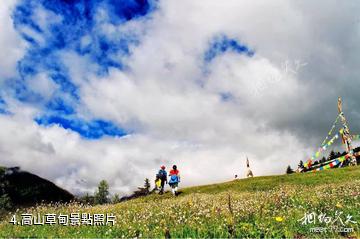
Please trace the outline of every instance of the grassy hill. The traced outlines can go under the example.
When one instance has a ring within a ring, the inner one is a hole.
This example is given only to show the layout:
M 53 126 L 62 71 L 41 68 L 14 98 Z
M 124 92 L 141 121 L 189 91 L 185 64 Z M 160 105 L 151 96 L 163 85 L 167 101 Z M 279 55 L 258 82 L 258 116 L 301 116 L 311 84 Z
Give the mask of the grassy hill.
M 43 216 L 48 213 L 71 215 L 69 213 L 80 213 L 100 214 L 113 213 L 116 217 L 116 222 L 114 226 L 108 225 L 97 225 L 63 226 L 57 221 L 57 225 L 35 225 L 29 226 L 13 225 L 9 223 L 14 213 L 5 216 L 0 222 L 0 237 L 147 237 L 214 237 L 218 238 L 231 237 L 284 237 L 299 238 L 316 237 L 320 238 L 339 237 L 360 237 L 360 167 L 350 167 L 313 173 L 258 177 L 239 180 L 218 184 L 184 188 L 179 196 L 175 198 L 169 193 L 162 195 L 153 195 L 113 205 L 89 206 L 74 203 L 67 205 L 45 205 L 24 209 L 16 212 L 17 220 L 21 220 L 21 213 L 27 212 L 35 216 Z M 316 213 L 315 222 L 303 224 L 305 213 Z M 325 232 L 320 233 L 311 231 L 316 227 L 326 228 Z M 83 224 L 89 220 L 79 220 Z
M 31 206 L 41 202 L 51 202 L 55 201 L 60 202 L 68 202 L 74 200 L 74 196 L 70 193 L 57 186 L 53 183 L 47 180 L 29 172 L 21 170 L 17 167 L 10 168 L 0 167 L 0 193 L 3 191 L 8 196 L 11 203 L 16 206 Z

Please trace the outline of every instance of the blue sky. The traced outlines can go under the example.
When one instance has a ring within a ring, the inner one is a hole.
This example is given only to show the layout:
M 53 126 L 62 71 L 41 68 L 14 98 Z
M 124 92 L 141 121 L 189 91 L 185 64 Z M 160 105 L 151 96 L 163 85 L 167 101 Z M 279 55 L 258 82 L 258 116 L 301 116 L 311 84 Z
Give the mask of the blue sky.
M 139 0 L 129 1 L 117 1 L 113 0 L 103 1 L 96 0 L 90 1 L 54 1 L 46 0 L 42 1 L 20 1 L 12 13 L 14 26 L 21 36 L 29 44 L 23 58 L 18 61 L 17 66 L 18 76 L 8 80 L 8 87 L 19 101 L 37 105 L 41 110 L 40 115 L 34 121 L 44 126 L 58 124 L 66 129 L 70 129 L 77 132 L 82 136 L 89 139 L 96 139 L 105 135 L 114 136 L 125 136 L 127 130 L 105 119 L 83 119 L 77 115 L 76 109 L 79 102 L 78 87 L 69 74 L 69 70 L 59 57 L 60 51 L 73 51 L 94 63 L 93 72 L 97 75 L 106 75 L 111 68 L 123 69 L 127 67 L 121 62 L 121 56 L 126 56 L 130 54 L 129 46 L 138 44 L 139 40 L 137 35 L 115 36 L 109 36 L 102 34 L 96 30 L 96 10 L 101 8 L 109 15 L 105 21 L 116 26 L 123 24 L 134 19 L 146 17 L 156 9 L 156 2 Z M 29 80 L 40 73 L 46 73 L 50 79 L 58 86 L 57 90 L 50 99 L 46 99 L 40 94 L 28 88 Z M 37 16 L 39 9 L 47 11 L 56 20 L 48 22 L 38 22 Z M 83 42 L 86 37 L 89 41 Z M 115 60 L 115 54 L 119 60 Z
M 40 108 L 39 115 L 33 120 L 40 125 L 45 126 L 57 124 L 66 129 L 72 130 L 78 133 L 83 137 L 89 139 L 98 139 L 105 135 L 112 136 L 124 136 L 134 129 L 126 129 L 121 126 L 106 119 L 86 119 L 78 115 L 77 109 L 81 100 L 76 82 L 69 73 L 66 63 L 59 56 L 63 52 L 73 52 L 91 61 L 92 65 L 90 71 L 97 76 L 107 76 L 111 67 L 123 71 L 127 70 L 126 63 L 121 60 L 131 54 L 130 47 L 138 45 L 142 37 L 136 33 L 112 35 L 105 35 L 97 29 L 100 20 L 117 27 L 123 25 L 130 21 L 137 20 L 150 17 L 157 7 L 157 1 L 132 0 L 128 1 L 103 0 L 81 1 L 54 1 L 44 0 L 42 1 L 20 1 L 14 10 L 12 16 L 15 29 L 28 44 L 25 54 L 17 63 L 17 76 L 7 80 L 7 86 L 17 99 L 22 102 L 35 105 Z M 217 34 L 210 40 L 206 50 L 203 54 L 206 64 L 210 63 L 216 57 L 229 51 L 246 55 L 250 57 L 254 55 L 254 51 L 235 39 L 223 34 Z M 46 98 L 29 87 L 32 78 L 40 74 L 47 74 L 50 80 L 58 86 L 50 98 Z M 45 23 L 39 20 L 39 11 L 46 11 L 50 16 Z M 98 9 L 105 11 L 107 15 L 104 19 L 99 20 Z M 229 100 L 231 94 L 219 93 L 224 100 Z M 3 101 L 2 106 L 6 107 Z
M 242 43 L 235 39 L 229 38 L 229 37 L 225 35 L 221 35 L 213 38 L 208 48 L 204 54 L 204 59 L 206 62 L 210 62 L 216 57 L 228 51 L 232 51 L 237 53 L 240 54 L 244 54 L 250 57 L 254 56 L 254 51 L 248 48 L 250 47 L 247 46 L 242 44 Z

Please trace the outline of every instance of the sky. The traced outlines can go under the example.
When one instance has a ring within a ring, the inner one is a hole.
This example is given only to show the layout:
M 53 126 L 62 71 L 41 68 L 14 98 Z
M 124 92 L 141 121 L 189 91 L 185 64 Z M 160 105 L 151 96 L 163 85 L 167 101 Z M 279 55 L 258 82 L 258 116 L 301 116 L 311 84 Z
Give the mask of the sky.
M 164 165 L 169 169 L 173 164 L 177 165 L 182 177 L 181 187 L 232 180 L 235 174 L 245 178 L 247 155 L 254 176 L 283 174 L 289 164 L 295 169 L 300 160 L 305 160 L 314 153 L 324 139 L 337 115 L 337 96 L 343 97 L 344 111 L 353 134 L 360 134 L 360 79 L 360 2 L 353 0 L 345 1 L 323 0 L 316 1 L 258 0 L 197 1 L 185 0 L 2 0 L 0 7 L 0 166 L 17 166 L 50 180 L 75 194 L 92 193 L 101 179 L 108 180 L 111 193 L 127 194 L 143 184 L 144 177 L 153 180 L 160 166 Z M 342 150 L 339 142 L 334 149 Z

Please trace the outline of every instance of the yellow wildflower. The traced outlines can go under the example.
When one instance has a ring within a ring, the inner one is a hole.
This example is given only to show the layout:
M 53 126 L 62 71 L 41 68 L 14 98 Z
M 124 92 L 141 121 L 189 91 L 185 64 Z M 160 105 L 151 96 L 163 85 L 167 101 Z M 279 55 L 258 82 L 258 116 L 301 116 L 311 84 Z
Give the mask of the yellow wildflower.
M 336 205 L 337 208 L 343 208 L 343 206 L 338 202 Z

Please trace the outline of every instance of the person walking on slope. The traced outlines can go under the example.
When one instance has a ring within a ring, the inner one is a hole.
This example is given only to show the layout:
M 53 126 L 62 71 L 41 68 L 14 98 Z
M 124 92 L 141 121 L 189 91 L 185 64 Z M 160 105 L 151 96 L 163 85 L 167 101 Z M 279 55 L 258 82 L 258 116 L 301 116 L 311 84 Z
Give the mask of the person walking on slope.
M 180 174 L 178 169 L 177 171 L 177 166 L 175 165 L 173 165 L 172 169 L 169 173 L 170 181 L 169 179 L 169 184 L 172 190 L 173 195 L 176 196 L 178 195 L 178 184 L 180 181 Z
M 160 190 L 159 194 L 163 194 L 164 192 L 164 187 L 166 182 L 167 184 L 167 172 L 165 170 L 165 166 L 161 166 L 161 168 L 158 173 L 158 176 L 161 182 L 160 183 Z
M 156 191 L 160 191 L 161 185 L 161 180 L 158 174 L 156 174 L 155 182 L 155 186 L 154 190 Z

